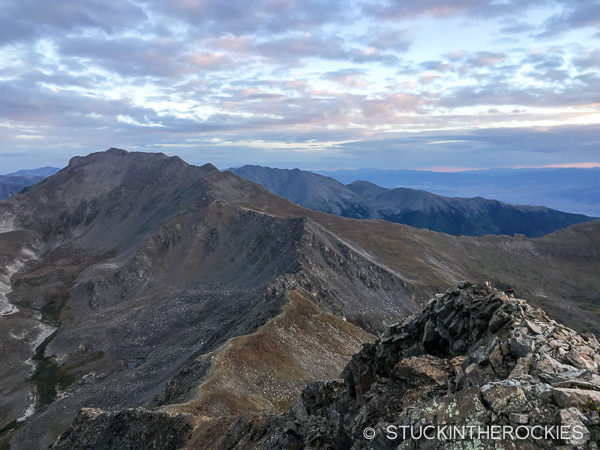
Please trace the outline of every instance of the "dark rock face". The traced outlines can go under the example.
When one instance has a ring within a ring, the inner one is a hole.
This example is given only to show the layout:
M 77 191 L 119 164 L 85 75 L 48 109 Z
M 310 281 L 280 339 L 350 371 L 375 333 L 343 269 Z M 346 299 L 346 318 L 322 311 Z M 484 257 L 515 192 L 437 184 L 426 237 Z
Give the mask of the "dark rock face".
M 534 309 L 523 300 L 510 298 L 486 284 L 472 285 L 464 281 L 459 287 L 431 300 L 421 313 L 387 329 L 375 344 L 364 344 L 362 351 L 354 356 L 342 374 L 343 381 L 310 383 L 290 411 L 261 425 L 264 433 L 248 443 L 248 430 L 238 434 L 232 426 L 228 439 L 237 448 L 390 448 L 560 448 L 595 448 L 599 442 L 600 372 L 600 346 L 593 335 L 584 336 L 548 318 L 543 311 Z M 409 430 L 406 439 L 402 439 L 401 426 L 423 427 L 428 425 L 501 426 L 569 426 L 571 434 L 557 440 L 555 435 L 521 440 L 451 439 L 412 439 Z M 375 437 L 368 441 L 362 434 L 367 426 L 375 430 Z M 390 430 L 396 430 L 397 439 L 389 440 Z
M 191 418 L 186 415 L 170 415 L 166 413 L 152 412 L 141 408 L 114 412 L 107 412 L 88 408 L 82 410 L 76 418 L 69 430 L 62 435 L 52 448 L 62 450 L 82 449 L 111 450 L 115 449 L 144 450 L 152 449 L 161 450 L 168 450 L 180 448 L 188 438 L 193 426 Z

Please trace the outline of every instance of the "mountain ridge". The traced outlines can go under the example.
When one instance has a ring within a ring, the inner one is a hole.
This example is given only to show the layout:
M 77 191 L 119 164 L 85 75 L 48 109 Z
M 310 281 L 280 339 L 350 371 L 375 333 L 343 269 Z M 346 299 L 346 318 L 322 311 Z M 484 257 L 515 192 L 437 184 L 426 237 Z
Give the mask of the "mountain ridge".
M 309 210 L 271 193 L 263 187 L 209 165 L 195 168 L 176 158 L 112 150 L 73 160 L 66 169 L 25 191 L 0 203 L 0 281 L 7 303 L 17 309 L 1 317 L 0 339 L 11 344 L 0 350 L 5 365 L 0 370 L 0 379 L 7 394 L 0 399 L 0 444 L 10 442 L 11 448 L 34 448 L 51 444 L 84 405 L 124 412 L 107 418 L 107 426 L 118 426 L 128 408 L 144 407 L 149 413 L 131 413 L 141 419 L 155 421 L 163 409 L 193 408 L 197 394 L 214 382 L 210 355 L 219 355 L 227 366 L 237 359 L 230 350 L 248 344 L 269 351 L 258 353 L 257 377 L 232 378 L 234 397 L 218 396 L 210 404 L 219 411 L 218 402 L 236 406 L 256 378 L 269 385 L 272 356 L 280 354 L 273 338 L 283 329 L 293 329 L 298 338 L 286 350 L 291 376 L 285 381 L 290 387 L 278 411 L 291 404 L 303 385 L 325 375 L 318 365 L 306 366 L 305 353 L 335 351 L 328 377 L 359 349 L 358 335 L 372 334 L 418 310 L 419 303 L 465 278 L 481 279 L 492 272 L 495 284 L 510 283 L 515 289 L 584 330 L 597 330 L 598 311 L 593 309 L 598 289 L 598 222 L 583 223 L 538 239 L 487 236 L 482 238 L 452 236 L 379 220 L 356 220 Z M 311 339 L 310 332 L 325 327 L 335 334 L 355 337 L 347 340 Z M 271 390 L 265 389 L 252 404 L 270 405 Z M 220 423 L 224 417 L 208 417 L 210 423 Z M 256 334 L 262 326 L 271 331 Z
M 487 234 L 523 234 L 529 237 L 538 237 L 569 225 L 595 219 L 590 217 L 562 212 L 539 206 L 512 205 L 479 197 L 473 198 L 445 197 L 424 191 L 407 188 L 386 189 L 366 181 L 356 181 L 345 185 L 332 178 L 301 170 L 275 169 L 257 166 L 245 166 L 229 170 L 247 179 L 260 183 L 272 192 L 309 208 L 329 213 L 360 219 L 381 219 L 456 235 L 468 235 L 479 236 Z
M 294 448 L 370 449 L 419 448 L 423 446 L 423 427 L 433 428 L 436 439 L 426 439 L 427 449 L 596 448 L 600 426 L 600 344 L 592 334 L 582 335 L 552 320 L 541 310 L 491 287 L 490 283 L 463 283 L 431 299 L 420 312 L 388 328 L 373 342 L 366 342 L 346 366 L 337 380 L 312 382 L 307 385 L 289 410 L 281 414 L 260 414 L 223 417 L 220 421 L 194 420 L 193 415 L 176 413 L 162 419 L 159 412 L 140 408 L 118 413 L 127 416 L 119 418 L 111 411 L 84 409 L 52 447 L 58 449 L 89 447 L 105 449 L 107 440 L 117 439 L 120 445 L 135 449 L 153 447 L 156 440 L 177 439 L 180 447 L 192 449 L 210 443 L 212 448 L 246 449 L 251 448 L 271 449 Z M 149 434 L 145 425 L 151 421 L 184 423 L 167 432 L 161 427 Z M 510 429 L 510 434 L 495 440 L 489 432 Z M 534 427 L 542 428 L 542 432 L 534 434 Z
M 12 329 L 27 330 L 24 340 L 13 343 L 5 359 L 20 369 L 3 373 L 3 386 L 20 395 L 4 399 L 2 423 L 21 416 L 34 397 L 34 413 L 17 428 L 11 446 L 26 448 L 55 440 L 48 431 L 64 425 L 70 413 L 87 402 L 117 408 L 141 402 L 165 404 L 189 400 L 207 372 L 195 362 L 197 358 L 226 344 L 227 340 L 252 333 L 280 313 L 289 300 L 285 292 L 302 286 L 318 310 L 342 315 L 366 328 L 381 329 L 384 320 L 403 315 L 411 301 L 400 279 L 345 247 L 333 234 L 301 217 L 283 217 L 251 209 L 241 204 L 254 187 L 233 175 L 221 173 L 212 166 L 194 167 L 174 158 L 133 154 L 115 150 L 72 160 L 67 168 L 27 191 L 0 203 L 3 231 L 0 243 L 22 242 L 8 257 L 10 262 L 24 248 L 35 256 L 9 277 L 9 301 L 19 310 L 0 319 L 6 322 L 5 334 Z M 288 380 L 297 388 L 320 372 L 316 366 L 304 368 L 299 380 Z M 32 346 L 38 355 L 32 376 L 26 360 Z M 39 342 L 37 328 L 51 326 L 51 333 Z M 345 352 L 349 356 L 360 342 L 347 339 Z M 371 298 L 372 314 L 362 314 L 364 298 Z M 256 185 L 267 200 L 274 196 Z M 331 269 L 336 266 L 345 268 L 339 275 Z M 344 363 L 338 358 L 335 367 Z
M 546 205 L 551 208 L 567 212 L 591 216 L 600 217 L 600 185 L 597 181 L 600 177 L 600 168 L 545 168 L 531 169 L 488 169 L 457 172 L 437 172 L 421 170 L 368 169 L 341 170 L 314 170 L 321 175 L 331 177 L 344 184 L 348 184 L 358 180 L 365 180 L 387 188 L 402 186 L 415 189 L 419 189 L 449 197 L 466 197 L 481 196 L 485 198 L 493 198 L 512 204 Z

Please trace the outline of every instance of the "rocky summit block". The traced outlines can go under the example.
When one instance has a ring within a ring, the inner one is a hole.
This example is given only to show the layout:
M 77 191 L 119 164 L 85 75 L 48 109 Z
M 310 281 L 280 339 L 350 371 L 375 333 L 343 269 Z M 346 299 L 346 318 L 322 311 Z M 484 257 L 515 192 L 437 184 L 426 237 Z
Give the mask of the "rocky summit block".
M 227 436 L 228 448 L 308 448 L 361 449 L 371 448 L 434 449 L 501 448 L 512 449 L 541 448 L 597 448 L 600 443 L 600 345 L 592 334 L 582 335 L 552 320 L 541 309 L 535 309 L 524 300 L 511 298 L 492 288 L 489 283 L 475 284 L 463 281 L 458 287 L 430 300 L 422 312 L 388 328 L 374 344 L 365 344 L 346 367 L 340 381 L 310 383 L 289 412 L 261 423 L 262 430 L 248 430 L 259 425 L 231 428 Z M 479 427 L 475 433 L 457 434 L 444 427 Z M 430 424 L 434 426 L 429 435 L 443 431 L 433 440 L 417 434 Z

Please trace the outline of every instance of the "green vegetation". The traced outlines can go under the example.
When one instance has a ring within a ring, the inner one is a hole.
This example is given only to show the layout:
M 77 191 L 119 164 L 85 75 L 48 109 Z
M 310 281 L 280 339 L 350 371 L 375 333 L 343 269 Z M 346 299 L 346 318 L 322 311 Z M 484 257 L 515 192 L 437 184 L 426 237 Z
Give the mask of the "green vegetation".
M 20 425 L 22 423 L 15 419 L 6 424 L 4 427 L 0 428 L 0 436 L 1 436 L 10 431 L 17 429 Z
M 56 334 L 56 331 L 46 338 L 36 349 L 32 360 L 36 362 L 36 368 L 31 377 L 31 381 L 35 384 L 38 403 L 39 408 L 49 404 L 56 398 L 57 392 L 57 388 L 64 389 L 75 381 L 75 376 L 60 366 L 50 357 L 44 357 L 46 347 Z

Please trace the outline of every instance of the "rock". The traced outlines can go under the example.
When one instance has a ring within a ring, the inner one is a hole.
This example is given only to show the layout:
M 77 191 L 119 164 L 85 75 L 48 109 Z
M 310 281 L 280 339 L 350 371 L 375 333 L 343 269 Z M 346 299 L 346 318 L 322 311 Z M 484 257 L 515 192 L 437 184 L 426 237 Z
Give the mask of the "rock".
M 513 354 L 518 357 L 524 357 L 534 351 L 534 341 L 531 337 L 527 336 L 518 336 L 513 338 L 509 339 L 509 343 L 510 349 Z
M 501 374 L 505 372 L 503 362 L 503 354 L 500 345 L 496 345 L 488 357 L 489 362 L 493 369 L 497 374 Z
M 558 424 L 566 428 L 569 432 L 569 438 L 565 440 L 567 444 L 574 446 L 579 446 L 584 444 L 590 440 L 590 433 L 582 421 L 586 419 L 585 418 L 578 409 L 573 407 L 573 408 L 562 409 L 558 412 L 557 419 Z
M 452 395 L 446 395 L 437 399 L 420 403 L 419 408 L 415 411 L 422 424 L 431 424 L 435 423 L 444 424 L 466 424 L 481 425 L 489 423 L 491 416 L 490 412 L 481 400 L 479 387 L 472 387 L 460 391 Z
M 274 425 L 268 426 L 250 446 L 268 449 L 324 447 L 358 449 L 376 448 L 380 449 L 515 448 L 531 449 L 570 448 L 583 445 L 590 449 L 598 448 L 600 432 L 600 417 L 596 409 L 600 404 L 600 376 L 595 360 L 595 339 L 581 335 L 549 319 L 543 311 L 533 308 L 522 300 L 509 298 L 485 284 L 462 285 L 430 300 L 422 312 L 399 324 L 387 329 L 375 344 L 367 345 L 354 357 L 343 372 L 344 386 L 335 392 L 309 385 L 295 406 Z M 473 425 L 554 426 L 555 423 L 581 431 L 567 436 L 562 445 L 551 437 L 539 440 L 491 442 L 473 441 L 424 443 L 410 439 L 400 442 L 387 440 L 384 436 L 387 426 Z M 370 442 L 361 435 L 367 426 L 376 430 L 376 437 Z M 283 429 L 293 430 L 285 421 L 295 424 L 293 440 Z
M 525 323 L 531 332 L 535 335 L 540 335 L 544 332 L 542 332 L 542 327 L 541 327 L 537 324 L 534 322 L 529 320 L 525 320 Z
M 518 359 L 514 367 L 509 376 L 509 378 L 514 379 L 519 379 L 524 377 L 529 376 L 529 372 L 531 364 L 532 354 L 530 353 L 525 356 Z
M 558 382 L 552 383 L 552 387 L 561 388 L 570 388 L 588 390 L 596 390 L 600 391 L 600 386 L 596 383 L 594 383 L 578 379 L 569 379 L 569 380 Z
M 568 388 L 552 388 L 552 392 L 554 400 L 558 406 L 562 408 L 577 407 L 584 409 L 588 409 L 600 407 L 600 391 Z
M 131 409 L 115 412 L 102 411 L 98 409 L 83 408 L 68 430 L 61 435 L 52 448 L 60 450 L 69 450 L 77 448 L 92 448 L 96 450 L 111 450 L 117 448 L 126 448 L 132 450 L 143 450 L 147 449 L 166 450 L 180 448 L 187 440 L 193 427 L 192 416 L 185 414 L 172 415 L 167 413 L 152 411 L 142 408 Z
M 451 370 L 448 361 L 436 357 L 431 355 L 426 355 L 419 357 L 409 357 L 398 362 L 391 372 L 391 378 L 401 380 L 408 385 L 415 385 L 434 384 L 441 387 L 446 385 L 451 374 Z
M 511 413 L 509 415 L 509 419 L 512 424 L 519 425 L 527 424 L 529 420 L 529 414 Z
M 478 386 L 483 384 L 487 378 L 488 375 L 485 372 L 482 367 L 477 364 L 470 364 L 464 371 L 466 377 L 468 381 L 470 386 Z
M 597 371 L 598 367 L 598 363 L 594 361 L 594 351 L 590 347 L 582 346 L 578 348 L 573 350 L 566 355 L 567 361 L 577 368 L 587 370 L 593 372 Z
M 482 394 L 485 401 L 496 414 L 506 414 L 512 412 L 521 412 L 526 408 L 527 400 L 521 387 L 513 380 L 506 380 L 501 382 L 487 384 L 481 388 Z

